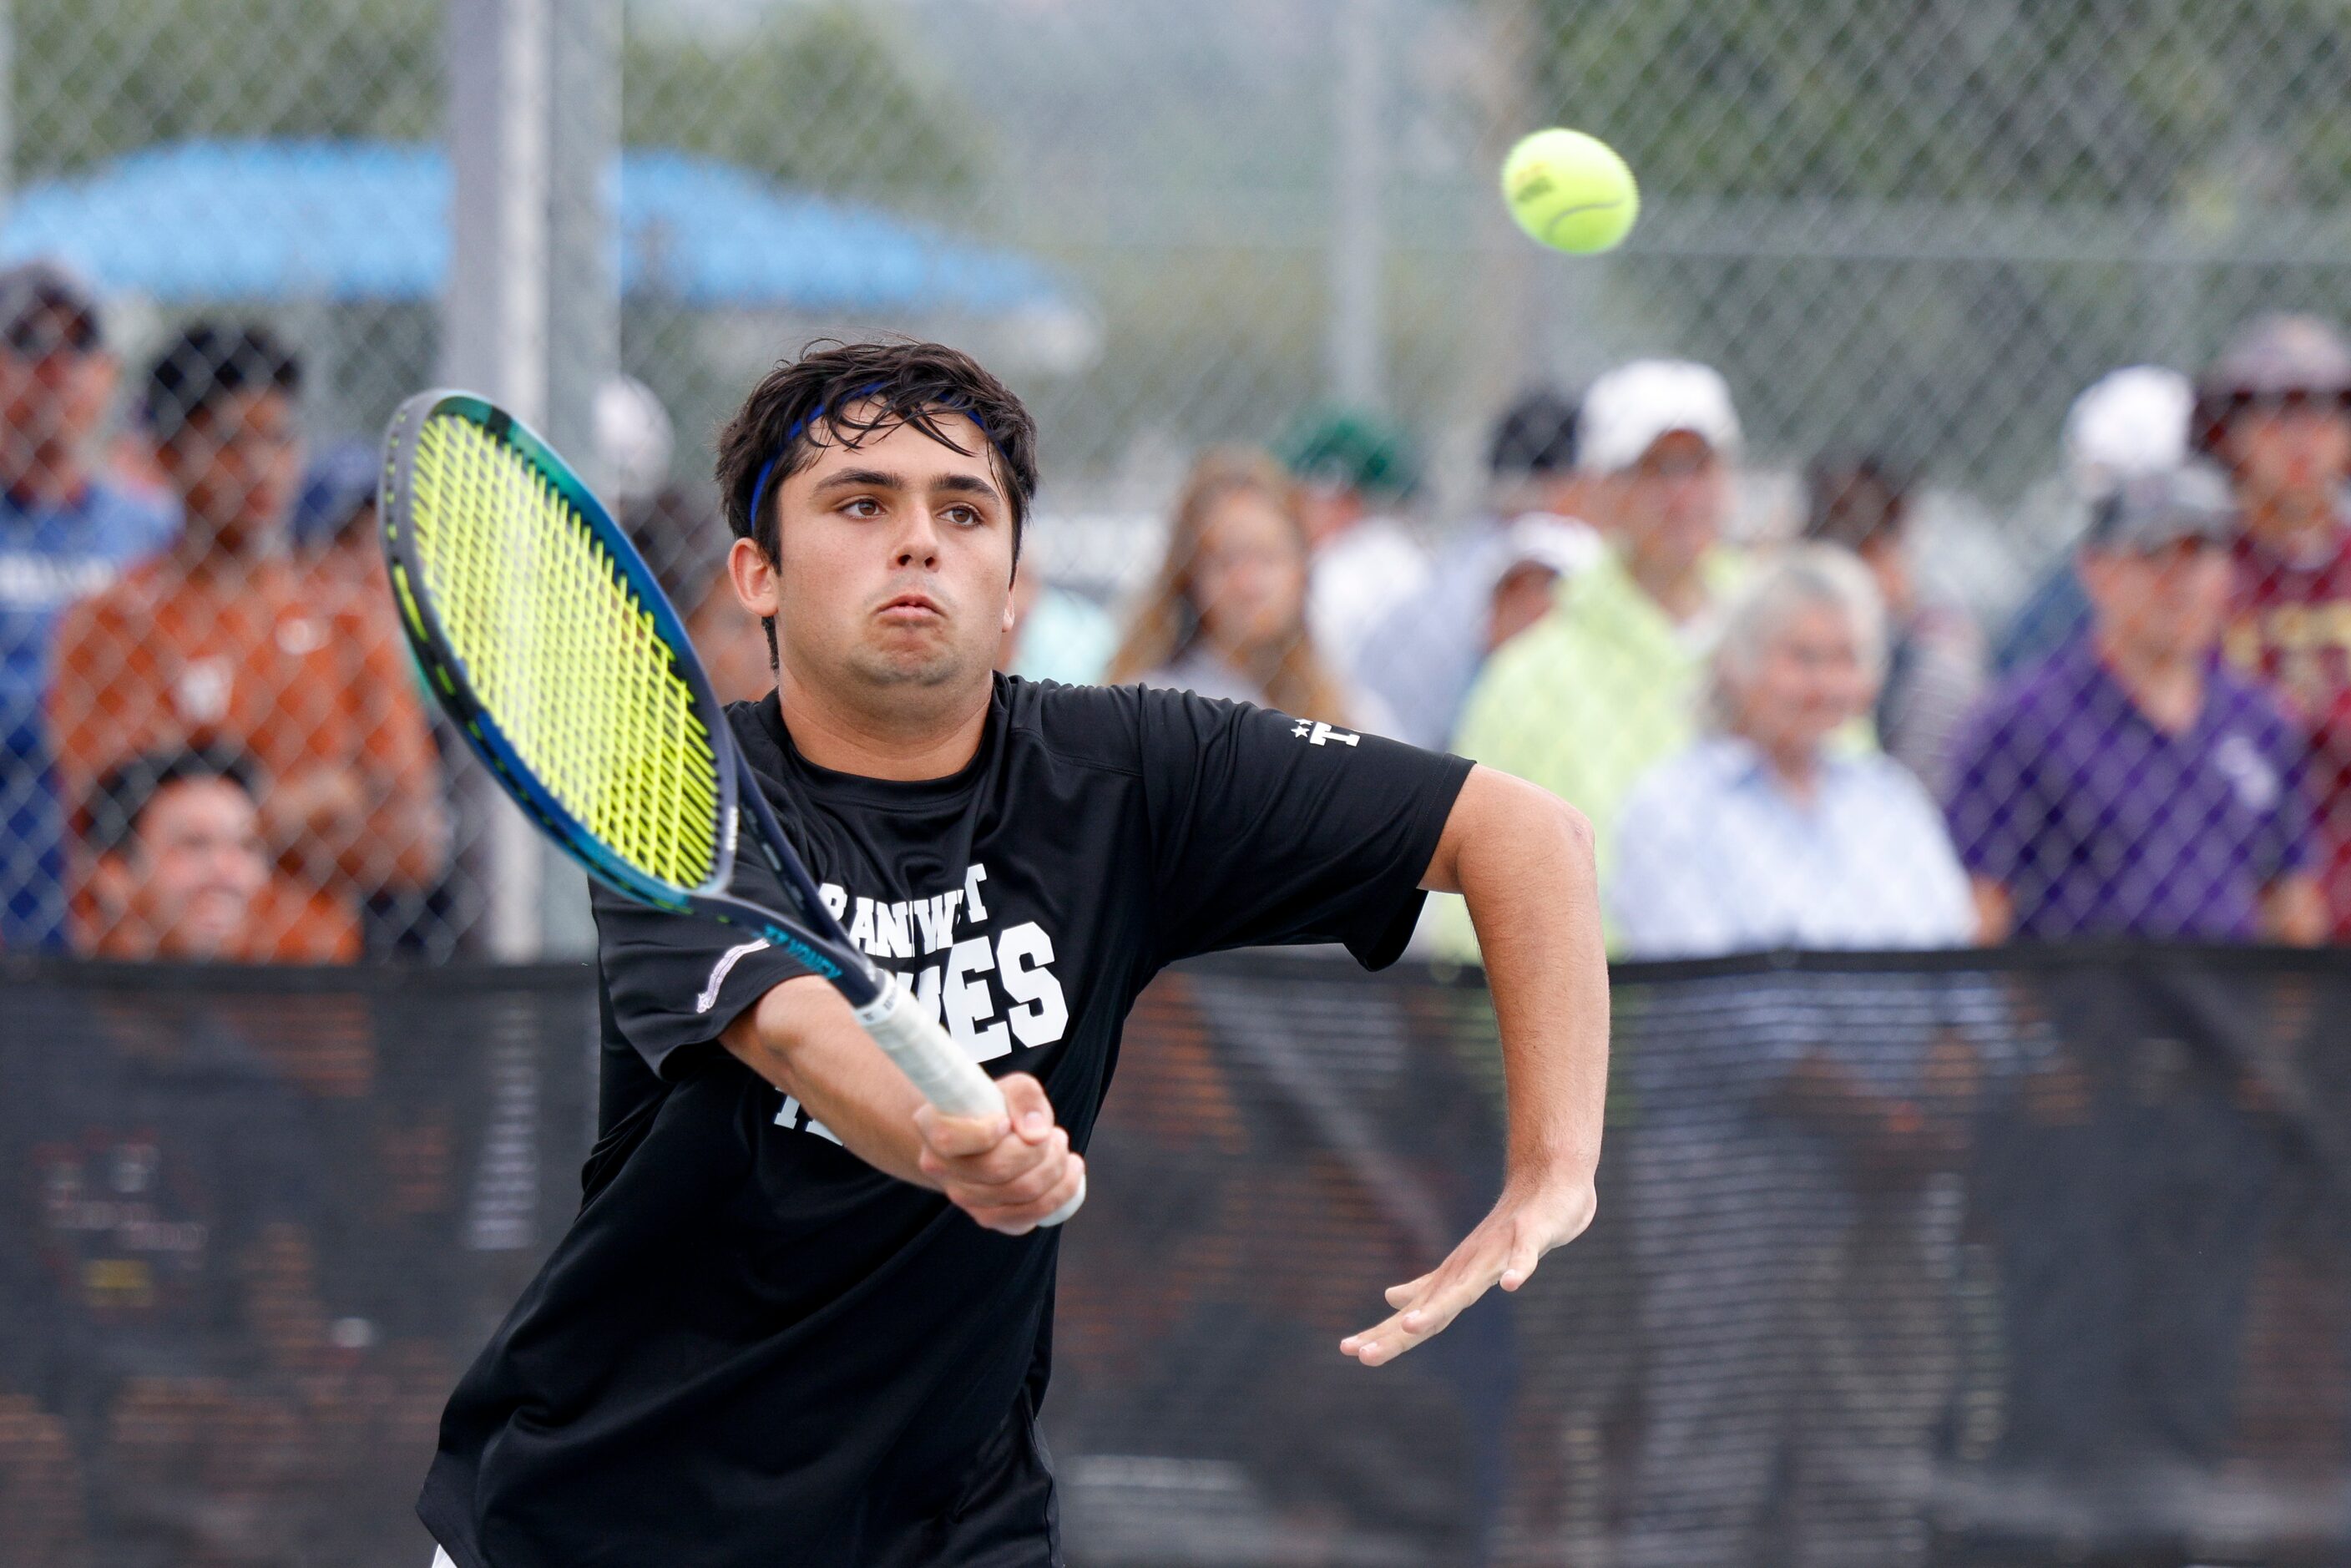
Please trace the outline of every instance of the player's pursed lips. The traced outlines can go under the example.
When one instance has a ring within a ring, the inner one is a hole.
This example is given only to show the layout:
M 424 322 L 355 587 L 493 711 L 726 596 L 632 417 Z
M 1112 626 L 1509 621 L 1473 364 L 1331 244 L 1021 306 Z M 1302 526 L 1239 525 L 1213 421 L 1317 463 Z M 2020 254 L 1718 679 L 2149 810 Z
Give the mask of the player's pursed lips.
M 888 593 L 879 603 L 874 613 L 885 622 L 901 624 L 916 624 L 952 618 L 948 606 L 940 597 L 926 590 L 904 589 Z

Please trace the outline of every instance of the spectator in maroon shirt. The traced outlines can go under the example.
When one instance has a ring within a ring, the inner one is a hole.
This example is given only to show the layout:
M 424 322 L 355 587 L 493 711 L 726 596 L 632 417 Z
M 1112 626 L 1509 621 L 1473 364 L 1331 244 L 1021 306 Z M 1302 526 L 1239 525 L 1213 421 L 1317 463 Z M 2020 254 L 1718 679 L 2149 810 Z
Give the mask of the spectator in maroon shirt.
M 2313 793 L 2320 816 L 2323 857 L 2319 864 L 2334 940 L 2351 943 L 2351 348 L 2330 324 L 2308 316 L 2270 316 L 2249 324 L 2202 379 L 2192 434 L 2200 447 L 2226 465 L 2232 476 L 2239 515 L 2234 591 L 2223 645 L 2233 666 L 2267 685 L 2306 734 L 2313 752 Z

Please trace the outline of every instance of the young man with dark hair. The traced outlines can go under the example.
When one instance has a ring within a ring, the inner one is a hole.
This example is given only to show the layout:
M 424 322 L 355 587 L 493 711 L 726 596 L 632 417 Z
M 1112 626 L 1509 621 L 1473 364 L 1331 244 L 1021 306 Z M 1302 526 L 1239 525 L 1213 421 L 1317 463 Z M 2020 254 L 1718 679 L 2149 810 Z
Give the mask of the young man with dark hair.
M 1159 967 L 1192 954 L 1265 943 L 1339 942 L 1374 967 L 1397 956 L 1427 887 L 1464 890 L 1484 933 L 1510 1090 L 1508 1180 L 1492 1213 L 1432 1272 L 1387 1292 L 1393 1315 L 1337 1348 L 1376 1366 L 1430 1337 L 1496 1282 L 1511 1290 L 1591 1218 L 1605 1059 L 1606 995 L 1587 831 L 1563 802 L 1461 760 L 1183 692 L 1033 685 L 992 672 L 1036 475 L 1033 424 L 1015 396 L 969 358 L 929 344 L 837 346 L 779 367 L 758 387 L 719 440 L 735 591 L 774 631 L 777 692 L 728 711 L 752 767 L 854 941 L 895 970 L 975 1058 L 999 1072 L 1008 1114 L 986 1121 L 938 1116 L 870 1040 L 831 987 L 742 931 L 601 897 L 602 1128 L 579 1221 L 453 1396 L 419 1513 L 461 1568 L 643 1564 L 1044 1567 L 1061 1562 L 1051 1476 L 1033 1423 L 1048 1375 L 1059 1230 L 1038 1225 L 1076 1190 L 1128 1007 Z
M 129 760 L 100 778 L 86 808 L 86 844 L 94 862 L 77 904 L 80 950 L 107 958 L 348 963 L 360 955 L 360 933 L 347 913 L 323 894 L 306 894 L 275 871 L 264 849 L 253 766 L 235 751 L 192 749 Z
M 437 767 L 403 649 L 385 617 L 370 624 L 338 616 L 287 549 L 287 523 L 303 467 L 297 405 L 301 369 L 293 352 L 265 328 L 196 324 L 170 341 L 150 372 L 141 404 L 160 466 L 184 509 L 179 544 L 68 612 L 59 634 L 59 674 L 50 704 L 67 798 L 83 800 L 96 778 L 131 758 L 187 747 L 234 747 L 256 761 L 263 835 L 272 859 L 306 891 L 329 894 L 348 917 L 370 894 L 423 886 L 439 873 L 444 852 Z M 311 945 L 300 930 L 276 932 L 266 956 L 293 957 Z
M 1850 549 L 1870 569 L 1882 598 L 1886 622 L 1886 667 L 1872 716 L 1881 747 L 1932 789 L 1938 787 L 1952 737 L 1970 715 L 1984 685 L 1985 654 L 1980 632 L 1965 610 L 1922 582 L 1912 556 L 1911 498 L 1917 476 L 1902 462 L 1879 453 L 1834 450 L 1818 455 L 1806 470 L 1804 538 Z

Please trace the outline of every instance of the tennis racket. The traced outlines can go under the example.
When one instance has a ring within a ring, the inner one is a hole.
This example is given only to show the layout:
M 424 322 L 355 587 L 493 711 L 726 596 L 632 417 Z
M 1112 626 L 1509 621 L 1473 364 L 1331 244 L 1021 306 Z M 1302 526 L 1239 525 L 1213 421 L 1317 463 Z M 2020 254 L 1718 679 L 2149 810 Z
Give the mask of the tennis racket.
M 436 698 L 510 797 L 572 860 L 615 892 L 662 910 L 712 916 L 758 934 L 838 988 L 864 1028 L 935 1107 L 959 1117 L 1003 1114 L 1006 1102 L 994 1081 L 930 1018 L 899 981 L 853 947 L 783 831 L 745 760 L 681 622 L 643 558 L 588 487 L 541 438 L 491 402 L 465 392 L 436 390 L 404 402 L 386 431 L 379 512 L 392 588 L 402 624 Z M 745 837 L 778 875 L 789 908 L 777 909 L 737 896 L 730 886 Z M 1043 1224 L 1060 1224 L 1083 1202 L 1083 1189 Z

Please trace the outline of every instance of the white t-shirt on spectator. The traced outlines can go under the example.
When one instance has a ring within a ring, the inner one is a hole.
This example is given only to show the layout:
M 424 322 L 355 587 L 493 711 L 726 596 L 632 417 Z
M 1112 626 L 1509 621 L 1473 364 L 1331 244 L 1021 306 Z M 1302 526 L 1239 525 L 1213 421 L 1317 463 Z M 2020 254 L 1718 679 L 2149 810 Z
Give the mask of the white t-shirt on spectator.
M 1359 653 L 1370 631 L 1397 601 L 1423 589 L 1431 571 L 1426 553 L 1400 525 L 1387 518 L 1369 517 L 1356 523 L 1315 553 L 1310 580 L 1307 612 L 1308 628 L 1317 648 L 1334 669 L 1353 680 Z

